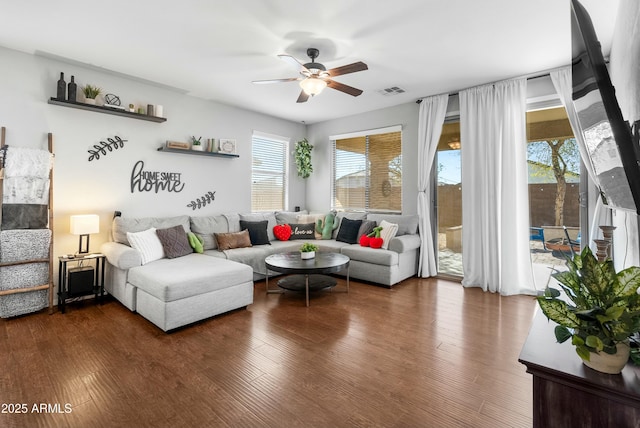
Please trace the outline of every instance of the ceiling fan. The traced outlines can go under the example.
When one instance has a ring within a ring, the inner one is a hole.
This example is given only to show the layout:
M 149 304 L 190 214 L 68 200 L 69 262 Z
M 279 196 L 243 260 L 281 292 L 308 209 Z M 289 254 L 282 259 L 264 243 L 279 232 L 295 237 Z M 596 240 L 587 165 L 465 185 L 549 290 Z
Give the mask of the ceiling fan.
M 310 96 L 314 96 L 318 94 L 326 87 L 332 88 L 353 96 L 358 96 L 364 91 L 335 81 L 331 79 L 337 76 L 355 72 L 367 70 L 368 68 L 366 64 L 362 62 L 358 62 L 328 70 L 323 64 L 314 61 L 319 55 L 319 50 L 315 48 L 308 48 L 307 54 L 311 60 L 309 63 L 303 64 L 291 56 L 283 54 L 277 56 L 298 69 L 301 76 L 281 79 L 264 80 L 252 81 L 257 84 L 288 82 L 293 81 L 299 81 L 302 89 L 297 101 L 299 103 L 306 102 Z

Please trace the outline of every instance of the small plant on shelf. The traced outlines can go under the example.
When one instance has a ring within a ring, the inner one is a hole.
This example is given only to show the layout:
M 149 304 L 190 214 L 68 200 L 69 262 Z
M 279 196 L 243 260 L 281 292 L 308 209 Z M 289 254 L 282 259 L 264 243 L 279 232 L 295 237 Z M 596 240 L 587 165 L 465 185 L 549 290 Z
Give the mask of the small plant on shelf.
M 195 150 L 202 151 L 202 146 L 201 139 L 202 137 L 197 138 L 194 136 L 191 137 L 192 143 L 191 141 L 192 146 L 192 150 Z
M 99 96 L 102 91 L 102 89 L 96 86 L 93 86 L 89 84 L 83 86 L 82 89 L 84 95 L 87 100 L 90 99 L 96 100 L 94 99 L 98 96 Z

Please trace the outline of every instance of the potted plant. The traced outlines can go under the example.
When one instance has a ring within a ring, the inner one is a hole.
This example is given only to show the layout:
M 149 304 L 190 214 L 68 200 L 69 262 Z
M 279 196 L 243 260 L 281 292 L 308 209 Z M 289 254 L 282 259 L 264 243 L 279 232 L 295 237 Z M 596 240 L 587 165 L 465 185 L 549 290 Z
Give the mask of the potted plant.
M 612 260 L 598 261 L 587 246 L 582 252 L 567 260 L 568 271 L 555 273 L 551 275 L 557 280 L 562 291 L 548 286 L 543 295 L 537 297 L 538 304 L 547 318 L 556 322 L 555 337 L 560 344 L 570 338 L 578 353 L 585 365 L 599 371 L 612 374 L 620 373 L 630 356 L 630 341 L 636 332 L 640 332 L 640 296 L 637 291 L 640 286 L 640 267 L 631 267 L 616 273 Z
M 90 104 L 96 104 L 96 98 L 102 91 L 102 89 L 96 86 L 93 86 L 89 84 L 86 85 L 81 88 L 85 97 L 85 103 Z
M 315 252 L 318 251 L 318 246 L 314 244 L 310 243 L 305 243 L 300 247 L 301 259 L 310 259 L 315 257 Z
M 192 150 L 200 151 L 204 150 L 203 149 L 201 142 L 201 139 L 202 137 L 197 138 L 194 136 L 191 137 L 192 143 Z
M 314 146 L 310 144 L 306 138 L 302 140 L 297 142 L 295 146 L 294 152 L 294 156 L 297 168 L 298 176 L 304 178 L 308 178 L 313 171 L 313 168 L 311 162 L 311 152 Z

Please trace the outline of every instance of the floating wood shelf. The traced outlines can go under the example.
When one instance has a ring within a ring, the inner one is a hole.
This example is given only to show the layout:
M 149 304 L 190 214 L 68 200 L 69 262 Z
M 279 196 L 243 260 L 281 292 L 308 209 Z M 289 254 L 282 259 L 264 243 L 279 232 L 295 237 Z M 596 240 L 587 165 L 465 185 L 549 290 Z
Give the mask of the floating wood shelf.
M 137 113 L 110 107 L 94 105 L 70 101 L 65 101 L 54 98 L 50 98 L 48 101 L 49 104 L 84 110 L 131 118 L 159 123 L 165 122 L 167 119 L 162 117 L 150 116 L 145 114 Z
M 198 155 L 203 156 L 224 157 L 231 158 L 237 158 L 240 156 L 237 154 L 232 154 L 216 152 L 212 152 L 200 151 L 188 149 L 172 149 L 165 147 L 159 147 L 157 150 L 161 152 L 175 153 L 184 154 Z

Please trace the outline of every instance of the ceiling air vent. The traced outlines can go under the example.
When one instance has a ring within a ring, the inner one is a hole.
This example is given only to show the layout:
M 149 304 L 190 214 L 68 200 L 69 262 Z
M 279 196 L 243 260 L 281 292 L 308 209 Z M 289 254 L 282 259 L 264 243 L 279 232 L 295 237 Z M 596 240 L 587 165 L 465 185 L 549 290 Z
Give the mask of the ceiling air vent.
M 382 94 L 383 95 L 388 96 L 400 94 L 406 92 L 405 90 L 397 86 L 393 86 L 395 87 L 386 88 L 378 91 L 378 93 Z

